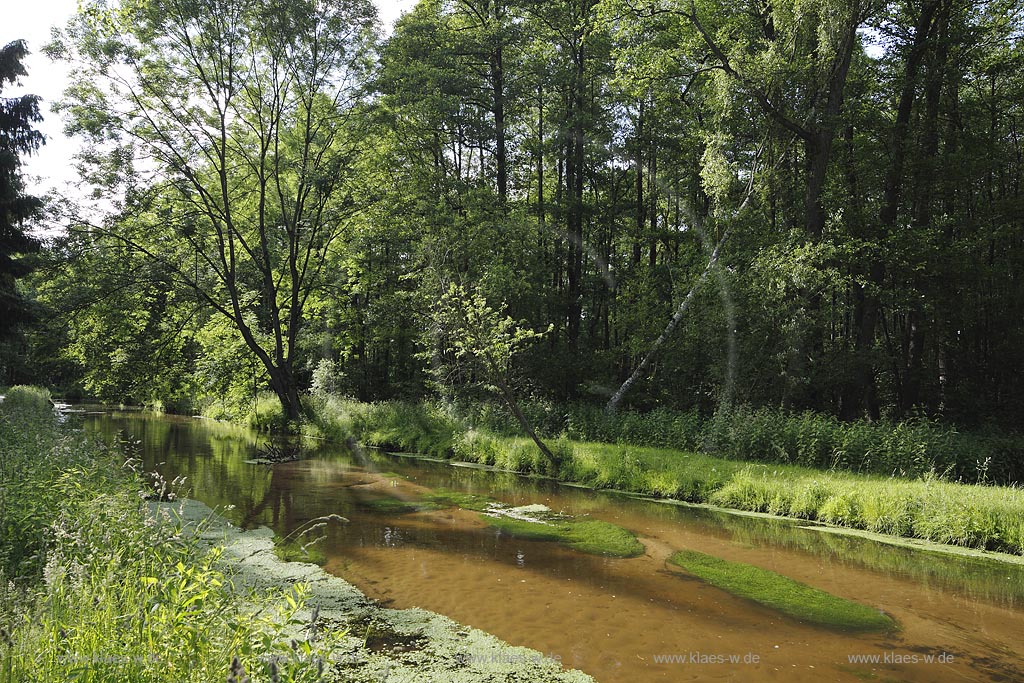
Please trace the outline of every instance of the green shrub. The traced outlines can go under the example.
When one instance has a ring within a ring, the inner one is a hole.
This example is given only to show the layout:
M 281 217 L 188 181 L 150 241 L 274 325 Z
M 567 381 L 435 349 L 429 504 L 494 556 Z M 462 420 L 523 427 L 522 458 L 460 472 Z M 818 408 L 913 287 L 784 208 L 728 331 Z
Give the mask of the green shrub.
M 31 386 L 17 385 L 10 388 L 5 394 L 3 400 L 0 404 L 0 410 L 6 413 L 19 412 L 24 416 L 30 414 L 36 417 L 41 416 L 49 416 L 53 414 L 53 406 L 50 393 L 48 389 Z
M 280 400 L 275 394 L 265 392 L 259 394 L 254 405 L 248 414 L 246 420 L 249 427 L 265 433 L 282 433 L 287 431 L 288 425 Z

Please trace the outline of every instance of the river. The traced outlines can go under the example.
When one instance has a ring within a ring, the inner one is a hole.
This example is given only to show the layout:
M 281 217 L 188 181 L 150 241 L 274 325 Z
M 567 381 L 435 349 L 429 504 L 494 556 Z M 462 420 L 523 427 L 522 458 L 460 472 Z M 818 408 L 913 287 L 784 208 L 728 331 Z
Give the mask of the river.
M 334 513 L 350 520 L 321 527 L 324 568 L 353 582 L 370 597 L 392 608 L 422 607 L 492 633 L 513 644 L 531 647 L 608 683 L 704 681 L 902 681 L 928 683 L 944 681 L 1024 681 L 1024 565 L 922 551 L 806 528 L 794 521 L 735 514 L 570 487 L 546 480 L 363 449 L 354 452 L 340 445 L 306 444 L 302 460 L 270 466 L 250 463 L 263 441 L 249 430 L 204 420 L 115 411 L 85 414 L 84 429 L 121 445 L 168 481 L 184 476 L 184 493 L 212 506 L 243 527 L 266 525 L 285 538 L 313 519 Z M 691 549 L 772 570 L 821 589 L 880 609 L 895 619 L 900 629 L 888 634 L 849 634 L 802 623 L 703 583 L 665 562 L 673 551 Z M 411 512 L 383 511 L 380 499 L 414 500 L 425 491 L 440 488 L 487 495 L 513 505 L 541 503 L 557 511 L 608 521 L 634 531 L 647 549 L 641 558 L 615 559 L 583 554 L 553 543 L 518 539 L 487 525 L 477 513 L 458 509 Z

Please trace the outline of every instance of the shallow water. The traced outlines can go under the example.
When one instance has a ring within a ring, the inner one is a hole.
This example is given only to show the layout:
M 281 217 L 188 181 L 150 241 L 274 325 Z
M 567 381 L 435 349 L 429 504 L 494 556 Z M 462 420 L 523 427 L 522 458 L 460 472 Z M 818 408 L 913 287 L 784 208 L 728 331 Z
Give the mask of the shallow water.
M 186 493 L 212 506 L 235 506 L 224 514 L 243 526 L 266 525 L 285 537 L 313 519 L 335 512 L 351 521 L 327 525 L 322 543 L 327 570 L 349 579 L 371 597 L 395 608 L 420 606 L 542 652 L 605 683 L 671 681 L 1024 681 L 1024 566 L 924 552 L 803 528 L 789 521 L 743 516 L 561 486 L 549 481 L 381 453 L 321 445 L 308 450 L 304 460 L 272 466 L 245 463 L 255 455 L 258 437 L 243 429 L 195 419 L 118 412 L 85 416 L 85 428 L 107 438 L 133 442 L 125 446 L 168 480 L 185 475 Z M 692 549 L 773 570 L 821 589 L 884 610 L 901 628 L 893 634 L 849 634 L 804 624 L 710 586 L 665 563 L 672 551 Z M 476 513 L 457 509 L 399 514 L 377 512 L 371 501 L 385 497 L 410 500 L 435 487 L 482 494 L 516 505 L 542 503 L 557 511 L 605 520 L 633 530 L 646 546 L 644 557 L 613 559 L 582 554 L 555 544 L 514 538 L 486 525 Z

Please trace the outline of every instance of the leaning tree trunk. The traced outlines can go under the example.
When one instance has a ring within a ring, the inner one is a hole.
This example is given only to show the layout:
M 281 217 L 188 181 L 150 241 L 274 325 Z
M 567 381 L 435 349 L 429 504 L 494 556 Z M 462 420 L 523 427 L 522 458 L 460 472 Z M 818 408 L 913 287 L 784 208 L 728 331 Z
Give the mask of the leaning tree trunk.
M 666 327 L 652 345 L 650 349 L 641 362 L 614 394 L 606 405 L 605 411 L 610 414 L 615 413 L 623 398 L 633 385 L 638 381 L 653 359 L 670 336 L 683 318 L 698 290 L 717 263 L 721 249 L 728 235 L 726 231 L 713 251 L 706 267 L 677 308 Z
M 515 397 L 514 393 L 505 381 L 498 379 L 497 384 L 501 397 L 515 417 L 524 431 L 531 439 L 546 458 L 551 465 L 556 469 L 560 463 L 558 459 L 544 442 L 537 434 L 528 419 L 522 411 L 517 399 Z

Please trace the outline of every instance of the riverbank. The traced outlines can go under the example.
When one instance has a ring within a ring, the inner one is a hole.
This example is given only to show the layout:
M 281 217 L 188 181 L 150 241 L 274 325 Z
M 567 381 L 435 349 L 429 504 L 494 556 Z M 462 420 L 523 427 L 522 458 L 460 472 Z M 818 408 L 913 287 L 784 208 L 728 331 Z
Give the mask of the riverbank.
M 495 680 L 590 682 L 588 675 L 562 669 L 557 659 L 505 644 L 491 636 L 424 610 L 386 610 L 374 604 L 348 583 L 313 565 L 283 562 L 275 554 L 270 530 L 240 531 L 194 500 L 173 500 L 178 483 L 142 475 L 138 470 L 133 441 L 102 445 L 68 424 L 59 425 L 44 389 L 13 388 L 0 406 L 0 683 L 62 683 L 69 680 L 123 680 L 138 683 L 204 683 L 227 680 L 302 682 L 409 680 L 481 682 Z
M 1024 554 L 1024 490 L 1015 487 L 968 484 L 945 480 L 930 472 L 920 477 L 883 476 L 765 462 L 750 462 L 667 448 L 575 441 L 562 436 L 547 443 L 558 459 L 557 464 L 546 461 L 530 439 L 497 435 L 470 425 L 435 406 L 394 403 L 366 404 L 330 397 L 311 402 L 310 435 L 341 441 L 348 439 L 391 450 L 416 452 L 523 473 L 550 476 L 566 483 L 642 494 L 656 497 L 797 518 L 885 535 L 1019 555 Z
M 591 677 L 578 671 L 562 669 L 559 659 L 528 648 L 512 646 L 480 630 L 464 626 L 444 616 L 418 608 L 399 610 L 384 608 L 366 598 L 355 586 L 313 564 L 281 560 L 274 552 L 273 532 L 263 527 L 247 531 L 235 527 L 198 501 L 186 500 L 179 504 L 160 504 L 160 508 L 172 512 L 212 547 L 221 548 L 221 561 L 230 568 L 235 587 L 243 592 L 286 590 L 297 581 L 308 587 L 304 606 L 295 615 L 295 620 L 305 631 L 314 618 L 318 628 L 345 633 L 335 642 L 332 657 L 339 679 L 348 683 L 378 683 L 385 680 L 434 681 L 446 683 L 473 683 L 500 680 L 540 683 L 594 683 Z

